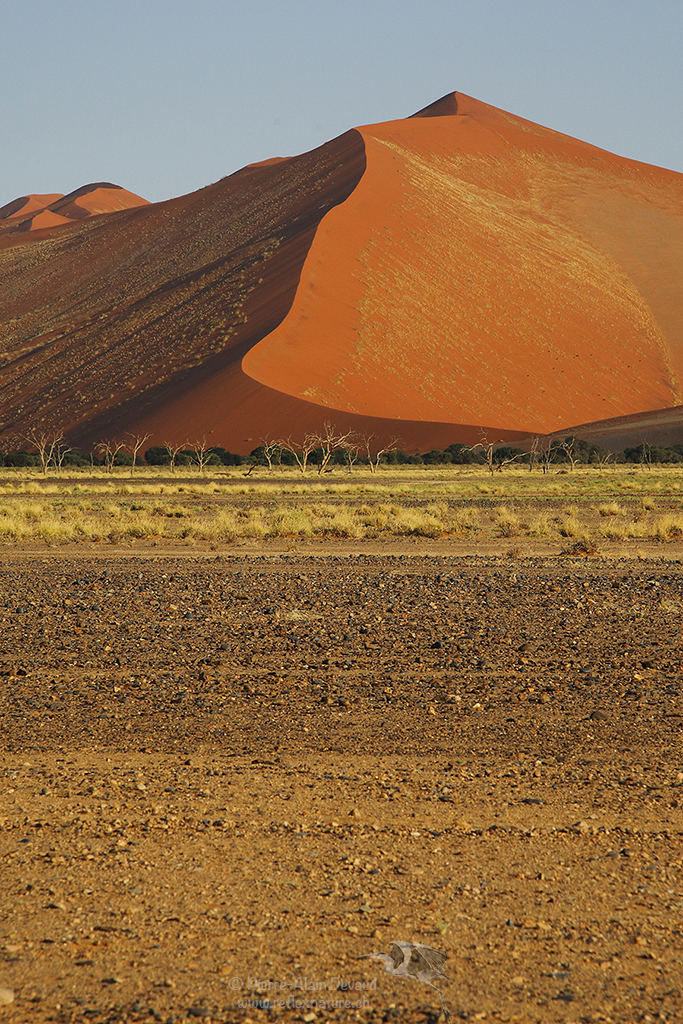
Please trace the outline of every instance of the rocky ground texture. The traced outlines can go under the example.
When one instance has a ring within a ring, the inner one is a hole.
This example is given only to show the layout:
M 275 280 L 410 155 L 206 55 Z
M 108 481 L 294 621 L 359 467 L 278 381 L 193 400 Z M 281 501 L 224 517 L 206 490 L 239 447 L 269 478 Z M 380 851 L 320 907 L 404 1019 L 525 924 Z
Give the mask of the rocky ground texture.
M 444 995 L 455 1019 L 518 1022 L 681 1020 L 683 941 L 683 651 L 682 647 L 683 573 L 680 561 L 408 555 L 307 555 L 74 557 L 5 555 L 0 565 L 0 1005 L 0 1019 L 10 1022 L 267 1021 L 437 1021 L 441 1006 L 433 989 L 386 975 L 376 961 L 357 959 L 400 938 L 427 943 L 449 953 Z

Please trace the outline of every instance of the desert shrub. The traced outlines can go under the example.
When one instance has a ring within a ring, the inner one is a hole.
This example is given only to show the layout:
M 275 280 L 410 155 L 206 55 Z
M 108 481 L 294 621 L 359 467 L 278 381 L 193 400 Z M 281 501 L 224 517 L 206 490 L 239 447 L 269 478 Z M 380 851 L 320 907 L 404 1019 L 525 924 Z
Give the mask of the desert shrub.
M 478 464 L 482 465 L 486 462 L 483 454 L 478 450 L 474 451 L 468 446 L 462 443 L 455 443 L 448 446 L 445 450 L 445 454 L 450 454 L 450 463 L 460 465 L 474 465 Z
M 172 458 L 166 448 L 162 446 L 153 446 L 145 451 L 144 456 L 145 460 L 149 465 L 156 466 L 169 466 Z
M 80 467 L 90 466 L 91 462 L 91 456 L 84 453 L 78 450 L 71 450 L 65 454 L 62 461 L 62 465 L 65 467 L 71 467 L 75 466 Z
M 261 466 L 266 466 L 268 463 L 265 454 L 265 449 L 262 444 L 251 451 L 249 457 L 249 462 Z M 276 452 L 273 458 L 273 462 L 277 462 L 277 454 Z
M 207 464 L 214 465 L 221 464 L 227 466 L 240 466 L 254 458 L 254 451 L 249 458 L 228 451 L 221 447 L 215 446 L 210 449 L 211 454 L 209 462 L 207 459 Z M 265 458 L 262 463 L 265 464 Z
M 479 529 L 479 518 L 478 511 L 474 509 L 463 508 L 454 511 L 451 515 L 450 520 L 449 527 L 452 532 L 460 533 L 475 532 Z
M 599 515 L 604 518 L 617 516 L 621 514 L 623 510 L 618 504 L 619 503 L 613 501 L 608 503 L 604 503 L 598 506 L 597 510 Z
M 627 536 L 627 529 L 625 525 L 608 522 L 600 526 L 600 534 L 606 538 L 613 541 L 623 541 Z
M 599 547 L 594 537 L 585 534 L 572 544 L 562 550 L 562 554 L 574 556 L 587 556 L 599 554 Z
M 381 458 L 381 464 L 388 465 L 404 465 L 409 463 L 412 457 L 407 455 L 405 451 L 399 449 L 384 453 Z
M 413 509 L 401 509 L 390 523 L 390 532 L 395 535 L 407 535 L 437 538 L 445 532 L 443 523 L 425 510 Z
M 303 510 L 295 509 L 276 512 L 269 521 L 266 535 L 278 537 L 295 536 L 311 536 L 313 532 L 313 527 L 310 519 Z
M 363 536 L 364 532 L 363 527 L 349 510 L 336 508 L 332 516 L 327 516 L 313 524 L 314 533 L 325 536 L 356 538 Z
M 547 536 L 550 531 L 550 524 L 548 515 L 544 513 L 540 513 L 535 518 L 530 520 L 527 524 L 522 524 L 530 535 L 541 536 Z
M 3 453 L 2 461 L 2 465 L 6 467 L 17 467 L 21 468 L 32 467 L 36 467 L 40 465 L 40 461 L 39 456 L 22 451 L 16 452 L 9 452 Z
M 513 537 L 518 535 L 520 531 L 520 523 L 517 515 L 505 506 L 501 506 L 498 510 L 494 519 L 494 523 L 500 532 L 500 535 L 504 537 Z
M 580 535 L 582 530 L 581 524 L 575 516 L 571 515 L 559 523 L 558 530 L 561 536 L 566 537 L 576 537 Z
M 654 446 L 643 444 L 637 446 L 624 449 L 624 461 L 631 463 L 639 463 L 643 464 L 656 463 L 670 463 L 674 464 L 683 462 L 683 444 L 676 444 L 668 447 Z
M 683 538 L 683 516 L 677 515 L 667 515 L 659 518 L 654 524 L 654 535 L 657 540 L 661 541 L 678 540 Z
M 434 449 L 421 455 L 422 460 L 425 465 L 438 465 L 450 463 L 452 462 L 452 457 L 450 452 L 446 452 L 438 449 Z

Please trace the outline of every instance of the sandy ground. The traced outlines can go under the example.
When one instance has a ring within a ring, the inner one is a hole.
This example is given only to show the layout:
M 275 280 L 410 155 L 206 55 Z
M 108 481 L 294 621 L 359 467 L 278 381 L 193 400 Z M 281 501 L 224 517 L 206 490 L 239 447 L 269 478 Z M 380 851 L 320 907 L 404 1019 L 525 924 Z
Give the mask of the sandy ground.
M 449 954 L 443 994 L 455 1019 L 527 1022 L 681 1020 L 683 763 L 682 572 L 680 560 L 452 555 L 427 546 L 390 552 L 297 551 L 84 553 L 5 552 L 0 563 L 0 712 L 2 723 L 0 810 L 0 986 L 15 993 L 0 1015 L 7 1022 L 324 1020 L 436 1021 L 441 1009 L 436 991 L 386 975 L 380 963 L 357 958 L 400 939 L 424 942 Z

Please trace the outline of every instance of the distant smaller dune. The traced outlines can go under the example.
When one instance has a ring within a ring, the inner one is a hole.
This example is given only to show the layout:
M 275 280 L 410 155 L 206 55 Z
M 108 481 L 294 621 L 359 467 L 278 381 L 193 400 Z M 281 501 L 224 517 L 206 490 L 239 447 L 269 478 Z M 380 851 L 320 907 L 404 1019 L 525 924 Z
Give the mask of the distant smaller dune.
M 38 212 L 44 209 L 49 205 L 62 198 L 62 194 L 56 192 L 55 194 L 39 195 L 28 195 L 20 197 L 0 208 L 0 221 L 5 220 L 25 219 Z
M 94 216 L 149 205 L 147 200 L 117 185 L 107 182 L 99 182 L 86 185 L 66 195 L 59 193 L 43 195 L 29 195 L 18 198 L 0 208 L 0 231 L 4 233 L 35 231 L 59 227 Z

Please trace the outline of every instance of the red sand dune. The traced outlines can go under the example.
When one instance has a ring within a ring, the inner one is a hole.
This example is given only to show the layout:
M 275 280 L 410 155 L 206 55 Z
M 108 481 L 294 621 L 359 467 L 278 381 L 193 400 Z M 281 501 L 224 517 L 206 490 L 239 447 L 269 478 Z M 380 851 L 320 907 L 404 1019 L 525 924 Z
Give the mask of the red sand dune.
M 33 232 L 1 234 L 7 286 L 2 295 L 0 439 L 15 440 L 36 423 L 68 430 L 72 443 L 85 444 L 125 431 L 151 433 L 149 443 L 202 438 L 244 453 L 268 436 L 298 436 L 329 421 L 387 438 L 398 434 L 407 449 L 441 447 L 453 441 L 512 440 L 683 404 L 683 176 L 610 154 L 457 93 L 445 97 L 410 118 L 354 130 L 301 157 L 263 161 L 186 197 L 93 218 L 123 191 L 101 184 L 56 200 L 32 217 Z M 48 213 L 75 221 L 55 231 L 37 221 Z
M 666 447 L 683 442 L 683 405 L 675 407 L 634 414 L 602 421 L 575 426 L 560 432 L 563 436 L 576 436 L 609 451 L 620 452 L 629 447 L 636 447 L 645 442 L 652 445 Z
M 362 128 L 369 167 L 350 199 L 327 216 L 309 252 L 293 306 L 282 325 L 250 351 L 242 363 L 246 373 L 265 384 L 334 408 L 395 418 L 494 423 L 543 434 L 566 424 L 683 402 L 683 177 L 614 157 L 458 94 L 458 115 L 417 118 Z
M 36 213 L 41 211 L 51 203 L 63 198 L 61 192 L 56 194 L 38 195 L 29 195 L 21 197 L 11 202 L 0 208 L 0 221 L 7 220 L 27 219 Z
M 0 208 L 0 240 L 4 231 L 34 231 L 59 226 L 89 217 L 132 208 L 148 204 L 146 200 L 116 185 L 109 183 L 95 183 L 83 187 L 65 196 L 60 194 L 24 196 Z

